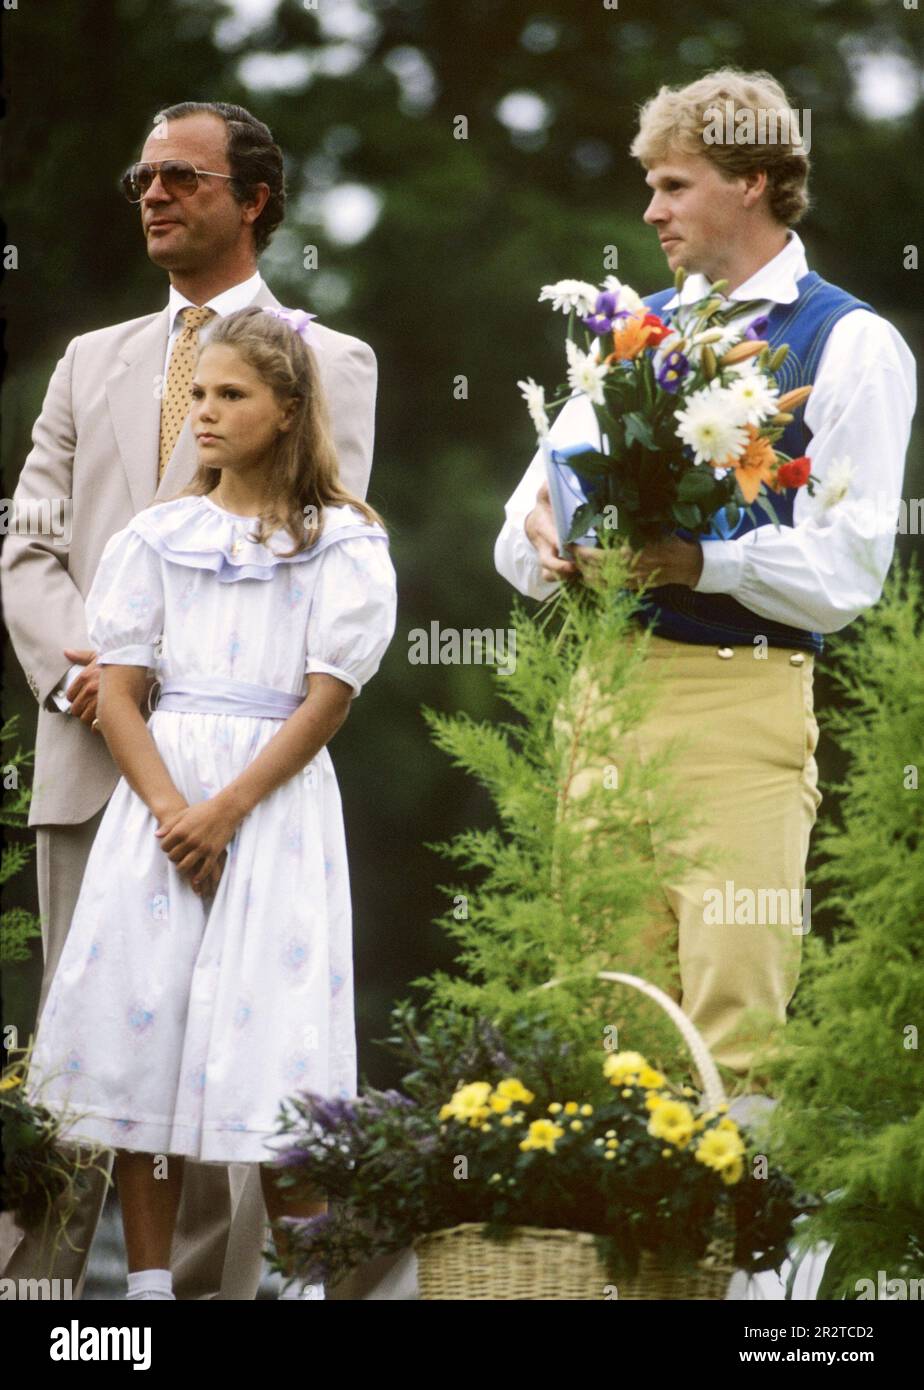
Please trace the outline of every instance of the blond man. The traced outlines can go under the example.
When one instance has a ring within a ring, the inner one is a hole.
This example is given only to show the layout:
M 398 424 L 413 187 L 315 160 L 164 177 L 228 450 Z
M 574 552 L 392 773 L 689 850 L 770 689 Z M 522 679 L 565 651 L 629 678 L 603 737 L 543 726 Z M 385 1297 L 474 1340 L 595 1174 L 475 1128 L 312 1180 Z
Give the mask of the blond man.
M 804 877 L 809 841 L 819 805 L 813 673 L 827 634 L 840 631 L 879 598 L 890 563 L 915 396 L 914 359 L 898 332 L 866 304 L 812 272 L 795 226 L 808 207 L 808 152 L 797 117 L 782 87 L 768 73 L 722 69 L 682 88 L 663 87 L 643 108 L 631 151 L 644 168 L 651 196 L 643 221 L 657 233 L 671 274 L 682 265 L 689 274 L 679 296 L 672 287 L 646 297 L 646 305 L 669 319 L 673 308 L 701 297 L 712 282 L 726 278 L 733 306 L 727 322 L 743 331 L 757 319 L 761 338 L 792 347 L 781 377 L 782 389 L 811 384 L 814 391 L 777 446 L 792 457 L 807 455 L 822 487 L 812 499 L 805 490 L 786 489 L 773 499 L 780 530 L 761 511 L 732 529 L 719 517 L 709 538 L 679 532 L 638 552 L 637 581 L 657 580 L 644 597 L 639 621 L 652 630 L 651 653 L 663 676 L 656 705 L 628 749 L 614 733 L 613 755 L 647 757 L 676 736 L 685 743 L 674 765 L 700 820 L 682 844 L 691 854 L 712 856 L 714 868 L 680 878 L 672 873 L 670 852 L 659 854 L 652 923 L 676 944 L 681 989 L 677 996 L 736 1090 L 760 1091 L 766 1082 L 753 1068 L 754 1057 L 784 1022 L 800 969 L 803 936 L 811 927 Z M 496 568 L 520 593 L 543 600 L 562 582 L 580 582 L 582 555 L 561 559 L 538 452 L 511 498 L 495 549 Z M 552 425 L 553 446 L 599 438 L 588 397 L 575 394 Z

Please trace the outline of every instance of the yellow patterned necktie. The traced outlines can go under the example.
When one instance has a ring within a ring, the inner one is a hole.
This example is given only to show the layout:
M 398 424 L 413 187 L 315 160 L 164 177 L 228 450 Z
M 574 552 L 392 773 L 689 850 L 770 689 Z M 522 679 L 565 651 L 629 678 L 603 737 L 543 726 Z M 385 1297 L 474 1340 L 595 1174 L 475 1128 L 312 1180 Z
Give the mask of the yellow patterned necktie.
M 162 478 L 192 403 L 190 395 L 200 327 L 216 314 L 214 308 L 190 308 L 182 309 L 183 326 L 174 344 L 170 359 L 161 410 L 159 465 L 158 482 Z

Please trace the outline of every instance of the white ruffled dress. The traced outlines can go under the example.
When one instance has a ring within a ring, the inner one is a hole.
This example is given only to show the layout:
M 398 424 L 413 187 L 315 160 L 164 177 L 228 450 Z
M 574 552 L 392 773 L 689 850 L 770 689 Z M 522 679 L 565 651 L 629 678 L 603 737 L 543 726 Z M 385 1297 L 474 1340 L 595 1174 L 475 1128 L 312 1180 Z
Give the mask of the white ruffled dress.
M 270 1161 L 283 1142 L 277 1135 L 280 1101 L 301 1089 L 343 1099 L 356 1095 L 351 903 L 340 793 L 326 746 L 309 765 L 259 802 L 236 830 L 214 899 L 199 897 L 160 847 L 155 817 L 122 777 L 115 788 L 92 846 L 69 934 L 41 1017 L 26 1087 L 31 1099 L 66 1117 L 62 1138 L 219 1163 Z M 282 529 L 265 546 L 247 539 L 256 521 L 228 513 L 207 497 L 183 497 L 143 510 L 105 546 L 86 604 L 89 638 L 100 662 L 154 668 L 163 689 L 147 725 L 173 781 L 190 805 L 216 794 L 251 763 L 307 692 L 307 674 L 326 671 L 359 690 L 375 673 L 395 630 L 396 583 L 386 532 L 349 506 L 325 508 L 323 534 L 313 548 L 290 559 L 277 555 L 294 543 Z

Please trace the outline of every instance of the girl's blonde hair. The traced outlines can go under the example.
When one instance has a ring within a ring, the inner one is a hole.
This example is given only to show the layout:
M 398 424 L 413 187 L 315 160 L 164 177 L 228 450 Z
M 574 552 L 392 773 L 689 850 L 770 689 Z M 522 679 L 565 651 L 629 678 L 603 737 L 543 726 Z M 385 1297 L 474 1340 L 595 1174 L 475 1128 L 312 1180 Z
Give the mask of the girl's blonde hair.
M 340 479 L 338 461 L 317 362 L 312 350 L 288 322 L 253 305 L 214 320 L 200 334 L 200 355 L 209 345 L 233 347 L 273 391 L 280 405 L 294 399 L 297 403 L 288 431 L 280 431 L 267 460 L 265 477 L 267 501 L 259 516 L 258 531 L 252 539 L 264 543 L 279 529 L 288 529 L 296 544 L 291 551 L 278 553 L 292 556 L 314 545 L 323 531 L 323 507 L 351 505 L 369 522 L 385 527 L 380 515 L 363 500 L 345 489 Z M 200 463 L 189 485 L 174 496 L 203 496 L 219 483 L 222 470 Z
M 729 66 L 709 73 L 686 86 L 672 88 L 665 85 L 639 110 L 639 129 L 629 149 L 646 169 L 669 158 L 671 153 L 705 156 L 729 179 L 764 169 L 767 175 L 769 211 L 779 222 L 790 226 L 799 221 L 810 204 L 807 189 L 809 163 L 796 116 L 780 83 L 767 71 L 746 72 Z M 764 121 L 773 121 L 774 139 L 744 143 L 707 143 L 703 134 L 714 118 L 706 113 L 717 108 L 725 121 L 726 101 L 732 102 L 734 111 L 765 112 Z

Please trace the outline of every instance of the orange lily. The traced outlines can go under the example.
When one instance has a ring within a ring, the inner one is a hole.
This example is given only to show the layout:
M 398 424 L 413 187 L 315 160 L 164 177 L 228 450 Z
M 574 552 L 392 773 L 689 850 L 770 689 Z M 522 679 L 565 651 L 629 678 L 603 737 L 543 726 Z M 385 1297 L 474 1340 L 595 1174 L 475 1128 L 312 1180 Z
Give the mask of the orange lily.
M 614 352 L 605 357 L 606 362 L 636 358 L 649 344 L 649 340 L 653 335 L 659 339 L 666 335 L 667 331 L 658 321 L 650 321 L 654 318 L 644 309 L 631 314 L 620 322 L 621 326 L 613 329 Z
M 779 491 L 775 476 L 776 453 L 768 439 L 759 434 L 757 427 L 747 424 L 749 439 L 742 456 L 736 459 L 730 456 L 724 463 L 713 466 L 733 469 L 739 486 L 747 504 L 751 504 L 757 496 L 762 482 L 766 482 L 774 491 Z

